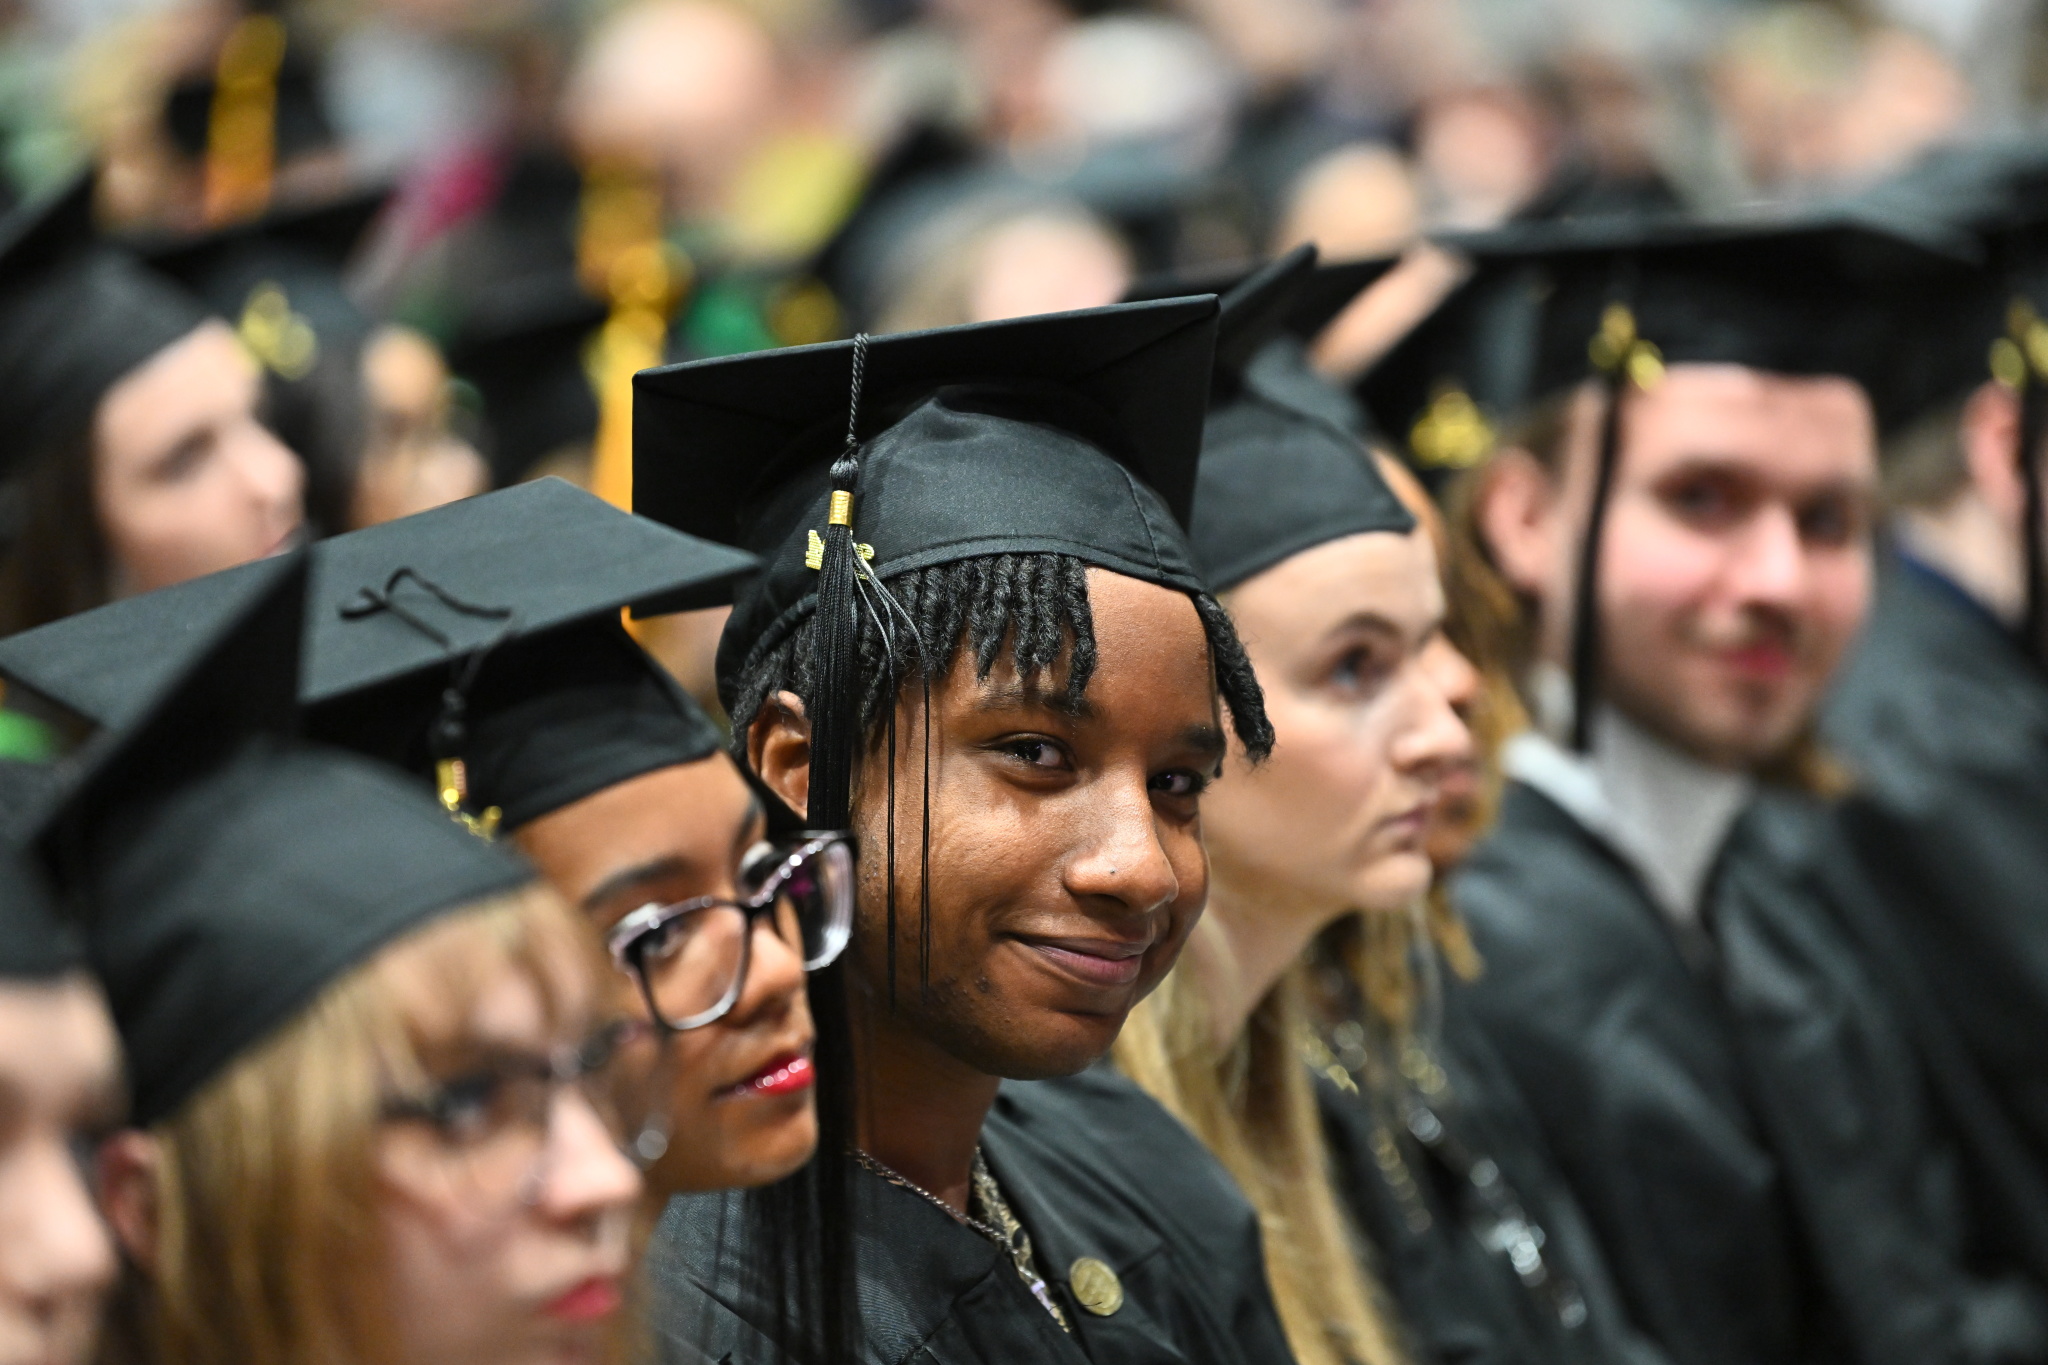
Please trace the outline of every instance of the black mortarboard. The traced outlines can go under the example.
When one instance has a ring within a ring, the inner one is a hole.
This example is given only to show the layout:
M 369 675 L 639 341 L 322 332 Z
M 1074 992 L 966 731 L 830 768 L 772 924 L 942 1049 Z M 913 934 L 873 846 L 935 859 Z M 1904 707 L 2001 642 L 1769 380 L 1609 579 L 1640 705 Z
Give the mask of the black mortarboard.
M 1926 223 L 1848 205 L 1797 214 L 1711 220 L 1614 218 L 1535 222 L 1444 240 L 1446 245 L 1474 259 L 1478 280 L 1522 276 L 1536 292 L 1526 394 L 1534 400 L 1598 379 L 1606 390 L 1592 501 L 1579 554 L 1572 664 L 1575 691 L 1574 744 L 1583 750 L 1591 730 L 1600 652 L 1594 590 L 1607 501 L 1617 456 L 1619 399 L 1625 387 L 1653 385 L 1673 363 L 1726 363 L 1792 376 L 1840 375 L 1859 382 L 1872 402 L 1881 431 L 1910 416 L 1895 391 L 1897 334 L 1914 326 L 1915 305 L 1970 282 L 1974 269 L 1969 242 Z
M 1222 592 L 1306 549 L 1353 534 L 1410 531 L 1416 522 L 1385 482 L 1356 432 L 1330 419 L 1327 404 L 1300 401 L 1301 393 L 1323 382 L 1308 371 L 1297 350 L 1274 352 L 1294 302 L 1292 295 L 1314 277 L 1315 251 L 1306 245 L 1268 265 L 1230 290 L 1221 300 L 1212 405 L 1205 425 L 1191 538 L 1211 588 Z
M 584 291 L 572 271 L 567 269 L 506 282 L 472 300 L 462 323 L 449 345 L 450 370 L 475 388 L 482 404 L 483 446 L 498 487 L 516 483 L 548 454 L 593 441 L 598 427 L 599 403 L 584 353 L 607 316 L 607 306 Z
M 10 981 L 49 979 L 84 966 L 84 952 L 71 927 L 60 918 L 40 870 L 10 845 L 0 846 L 0 986 Z
M 1216 300 L 1206 297 L 1104 308 L 798 348 L 666 367 L 636 375 L 634 487 L 639 510 L 693 533 L 756 550 L 765 567 L 737 604 L 719 649 L 719 681 L 728 690 L 752 660 L 817 610 L 827 701 L 813 719 L 813 749 L 827 764 L 851 762 L 851 730 L 852 680 L 833 672 L 851 656 L 856 572 L 879 578 L 985 554 L 1053 552 L 1155 583 L 1196 591 L 1203 587 L 1182 531 L 1189 515 L 1215 332 Z M 845 819 L 845 775 L 814 766 L 812 823 Z M 868 565 L 855 570 L 856 540 Z
M 325 988 L 385 945 L 440 914 L 531 882 L 533 871 L 509 852 L 474 838 L 445 819 L 427 796 L 364 759 L 292 743 L 306 556 L 249 566 L 224 614 L 211 617 L 199 659 L 168 680 L 127 729 L 97 737 L 82 755 L 81 772 L 39 842 L 65 900 L 84 921 L 91 963 L 103 983 L 127 1053 L 135 1123 L 146 1126 L 169 1116 L 224 1069 L 311 1003 Z
M 497 809 L 511 827 L 631 776 L 706 756 L 722 744 L 721 732 L 623 631 L 616 614 L 629 606 L 649 614 L 729 599 L 731 581 L 751 571 L 752 557 L 619 511 L 560 480 L 544 479 L 318 542 L 313 548 L 301 697 L 308 736 L 379 756 L 440 780 L 439 761 L 461 761 L 469 805 Z M 176 653 L 178 641 L 243 589 L 244 566 L 103 607 L 0 641 L 0 674 L 106 727 L 124 724 L 153 682 L 146 661 Z
M 0 391 L 0 474 L 10 473 L 57 442 L 88 431 L 97 403 L 116 382 L 199 325 L 208 316 L 199 302 L 128 255 L 98 242 L 92 229 L 90 176 L 81 175 L 58 195 L 14 211 L 0 226 L 0 373 L 6 380 Z
M 1974 288 L 1957 288 L 1916 311 L 1914 328 L 1901 334 L 1900 359 L 1912 368 L 1899 380 L 1905 398 L 1929 409 L 1994 378 L 2020 396 L 2013 457 L 2026 496 L 2021 520 L 2025 586 L 2021 641 L 2037 662 L 2048 662 L 2048 551 L 2043 545 L 2042 519 L 2048 503 L 2042 487 L 2039 453 L 2048 434 L 2048 261 L 2048 154 L 2034 137 L 1938 150 L 1896 178 L 1866 193 L 1862 200 L 1887 212 L 1926 219 L 1973 236 L 1983 248 L 1986 267 Z

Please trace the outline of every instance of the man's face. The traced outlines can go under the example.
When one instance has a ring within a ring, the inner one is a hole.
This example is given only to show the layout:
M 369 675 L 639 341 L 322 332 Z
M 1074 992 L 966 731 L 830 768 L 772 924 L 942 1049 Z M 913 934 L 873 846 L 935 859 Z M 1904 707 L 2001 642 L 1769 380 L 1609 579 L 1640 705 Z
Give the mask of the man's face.
M 1873 420 L 1863 391 L 1845 378 L 1784 378 L 1734 365 L 1674 365 L 1653 390 L 1629 392 L 1623 414 L 1622 443 L 1602 544 L 1598 592 L 1606 694 L 1625 711 L 1709 763 L 1751 768 L 1783 753 L 1802 731 L 1865 614 L 1871 583 L 1871 530 L 1877 477 Z M 1551 537 L 1555 558 L 1542 593 L 1546 621 L 1569 621 L 1576 552 L 1589 501 L 1598 403 L 1582 397 L 1569 424 L 1571 473 L 1551 512 L 1572 530 Z
M 979 1072 L 1018 1079 L 1073 1074 L 1108 1051 L 1129 1012 L 1171 968 L 1207 896 L 1208 874 L 1198 813 L 1201 790 L 1218 769 L 1225 746 L 1204 631 L 1187 595 L 1093 568 L 1087 576 L 1099 664 L 1078 707 L 1066 704 L 1063 673 L 1023 685 L 1005 655 L 985 681 L 976 680 L 971 650 L 931 690 L 929 962 L 921 965 L 920 885 L 924 744 L 922 693 L 912 688 L 897 717 L 894 1011 L 902 1023 Z M 888 769 L 878 753 L 859 772 L 855 812 L 861 849 L 858 918 L 851 958 L 854 985 L 876 1011 L 889 1011 Z

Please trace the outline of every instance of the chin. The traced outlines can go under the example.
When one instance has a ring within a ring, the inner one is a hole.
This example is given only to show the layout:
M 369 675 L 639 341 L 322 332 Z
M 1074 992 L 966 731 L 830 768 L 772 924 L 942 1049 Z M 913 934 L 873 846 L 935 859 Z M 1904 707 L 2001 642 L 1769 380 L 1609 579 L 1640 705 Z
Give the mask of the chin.
M 1379 860 L 1354 887 L 1353 904 L 1360 911 L 1369 915 L 1406 914 L 1429 890 L 1434 880 L 1434 868 L 1426 848 L 1418 848 L 1388 855 Z
M 1003 1038 L 987 1038 L 974 1055 L 961 1058 L 985 1073 L 1012 1080 L 1043 1080 L 1078 1074 L 1108 1054 L 1120 1032 L 1128 1012 L 1112 1016 L 1059 1014 L 1032 1010 L 1028 1028 L 1011 1028 Z

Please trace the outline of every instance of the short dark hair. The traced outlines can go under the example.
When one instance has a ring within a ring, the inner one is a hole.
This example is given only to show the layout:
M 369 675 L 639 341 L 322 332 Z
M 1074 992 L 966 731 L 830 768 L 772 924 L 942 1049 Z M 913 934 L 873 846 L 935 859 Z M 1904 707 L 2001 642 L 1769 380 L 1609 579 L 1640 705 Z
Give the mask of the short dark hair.
M 1084 561 L 1069 555 L 1034 551 L 975 557 L 904 572 L 884 581 L 916 630 L 884 630 L 877 611 L 860 612 L 855 673 L 861 688 L 857 706 L 859 731 L 870 744 L 878 742 L 897 691 L 923 676 L 943 677 L 964 647 L 973 650 L 978 677 L 986 678 L 1007 647 L 1021 678 L 1031 682 L 1067 657 L 1066 693 L 1074 701 L 1084 694 L 1097 662 Z M 1208 593 L 1190 593 L 1208 644 L 1217 687 L 1240 743 L 1255 762 L 1270 753 L 1274 738 L 1259 685 L 1232 622 L 1221 605 Z M 811 709 L 818 677 L 813 646 L 817 618 L 813 615 L 744 667 L 736 682 L 732 712 L 736 747 L 743 758 L 747 731 L 769 698 L 779 691 L 792 691 Z M 919 659 L 919 640 L 929 652 L 929 659 Z

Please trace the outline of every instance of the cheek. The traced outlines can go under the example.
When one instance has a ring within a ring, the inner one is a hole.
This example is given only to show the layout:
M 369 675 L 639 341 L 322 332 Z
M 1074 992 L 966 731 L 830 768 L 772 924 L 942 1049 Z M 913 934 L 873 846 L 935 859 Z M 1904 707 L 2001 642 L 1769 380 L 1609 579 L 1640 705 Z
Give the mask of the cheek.
M 1601 553 L 1599 596 L 1603 611 L 1640 625 L 1673 620 L 1710 600 L 1727 552 L 1717 540 L 1694 532 L 1652 508 L 1633 503 L 1625 509 L 1617 504 Z M 1610 630 L 1606 635 L 1609 648 L 1620 646 L 1631 632 Z
M 1872 568 L 1869 552 L 1862 550 L 1841 550 L 1815 556 L 1812 567 L 1814 589 L 1812 596 L 1814 622 L 1833 651 L 1840 651 L 1860 628 L 1867 613 L 1872 592 Z

